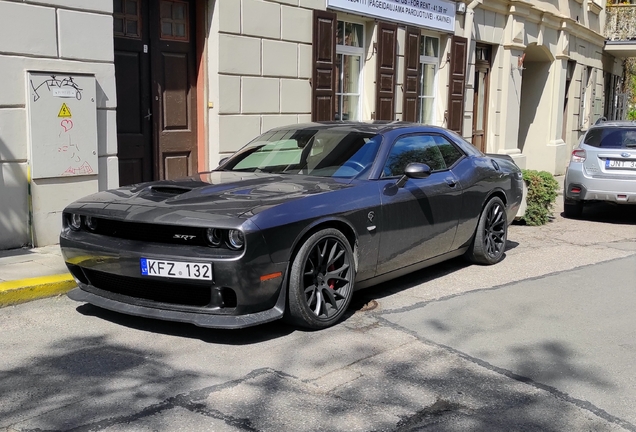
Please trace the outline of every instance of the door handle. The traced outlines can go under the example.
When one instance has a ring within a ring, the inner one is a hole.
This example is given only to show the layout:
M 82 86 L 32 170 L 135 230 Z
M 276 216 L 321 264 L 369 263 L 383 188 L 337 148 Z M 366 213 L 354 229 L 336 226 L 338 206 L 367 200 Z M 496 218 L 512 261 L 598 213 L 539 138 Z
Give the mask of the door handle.
M 148 110 L 148 114 L 144 116 L 145 119 L 150 120 L 150 119 L 152 115 L 151 111 L 150 110 L 149 108 Z
M 445 180 L 449 187 L 455 187 L 457 185 L 457 181 L 455 179 L 451 178 L 446 178 Z

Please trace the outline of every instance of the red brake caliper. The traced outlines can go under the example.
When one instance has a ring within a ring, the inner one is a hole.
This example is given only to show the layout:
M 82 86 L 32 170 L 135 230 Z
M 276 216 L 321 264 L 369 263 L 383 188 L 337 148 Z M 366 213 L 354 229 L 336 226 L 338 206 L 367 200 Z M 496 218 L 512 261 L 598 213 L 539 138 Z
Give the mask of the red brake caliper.
M 327 282 L 330 288 L 331 289 L 335 289 L 335 279 L 329 279 Z M 333 271 L 335 267 L 332 263 L 331 267 L 330 265 L 327 270 L 329 271 Z

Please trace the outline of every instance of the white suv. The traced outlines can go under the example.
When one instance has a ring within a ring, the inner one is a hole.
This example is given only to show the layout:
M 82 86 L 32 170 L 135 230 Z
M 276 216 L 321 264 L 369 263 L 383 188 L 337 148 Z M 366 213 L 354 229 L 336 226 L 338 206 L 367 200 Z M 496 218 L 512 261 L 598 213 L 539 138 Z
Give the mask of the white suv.
M 566 217 L 577 218 L 581 216 L 584 204 L 591 201 L 606 201 L 621 204 L 636 204 L 636 122 L 628 121 L 599 122 L 589 129 L 572 153 L 570 163 L 566 172 L 564 187 L 564 212 Z

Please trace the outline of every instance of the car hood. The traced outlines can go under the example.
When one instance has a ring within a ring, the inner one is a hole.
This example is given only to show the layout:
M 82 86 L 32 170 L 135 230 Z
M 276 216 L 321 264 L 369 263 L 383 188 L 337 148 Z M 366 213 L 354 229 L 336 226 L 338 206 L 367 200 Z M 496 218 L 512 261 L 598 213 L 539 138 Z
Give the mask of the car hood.
M 247 173 L 220 171 L 199 174 L 194 177 L 178 180 L 150 182 L 97 193 L 77 201 L 70 207 L 81 208 L 87 211 L 92 208 L 106 210 L 134 212 L 135 208 L 152 208 L 163 213 L 171 211 L 204 213 L 234 217 L 240 217 L 246 213 L 252 215 L 272 206 L 311 195 L 350 187 L 350 180 L 294 175 L 280 175 L 264 173 Z

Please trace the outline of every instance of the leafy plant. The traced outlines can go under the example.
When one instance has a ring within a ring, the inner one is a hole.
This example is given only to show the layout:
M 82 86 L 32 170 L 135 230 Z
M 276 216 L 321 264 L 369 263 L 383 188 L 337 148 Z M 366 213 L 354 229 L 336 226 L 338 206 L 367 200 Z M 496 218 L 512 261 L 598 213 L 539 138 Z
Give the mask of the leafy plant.
M 526 183 L 528 190 L 526 203 L 527 208 L 523 218 L 527 225 L 532 225 L 534 226 L 546 224 L 552 216 L 553 207 L 556 200 L 559 184 L 551 174 L 545 171 L 527 170 L 522 170 L 523 178 Z

